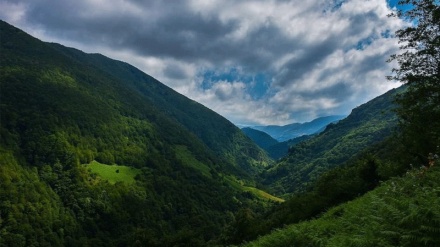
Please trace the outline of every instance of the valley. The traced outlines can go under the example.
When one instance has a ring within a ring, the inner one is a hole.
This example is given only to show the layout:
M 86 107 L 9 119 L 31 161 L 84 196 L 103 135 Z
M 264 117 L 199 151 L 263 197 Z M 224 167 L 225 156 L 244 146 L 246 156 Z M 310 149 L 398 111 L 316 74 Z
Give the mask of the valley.
M 437 246 L 440 241 L 440 182 L 439 81 L 438 72 L 402 79 L 410 81 L 352 109 L 349 115 L 330 115 L 307 122 L 284 125 L 258 125 L 240 128 L 218 113 L 174 90 L 128 63 L 54 43 L 44 42 L 0 19 L 0 246 L 307 246 Z

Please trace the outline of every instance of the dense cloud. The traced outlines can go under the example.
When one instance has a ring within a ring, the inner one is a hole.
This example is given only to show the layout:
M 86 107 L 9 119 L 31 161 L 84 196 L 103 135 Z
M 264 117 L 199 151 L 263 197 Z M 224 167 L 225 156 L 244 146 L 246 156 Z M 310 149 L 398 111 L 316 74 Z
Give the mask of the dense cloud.
M 1 0 L 0 5 L 0 18 L 44 40 L 58 42 L 90 52 L 99 52 L 111 57 L 129 62 L 185 95 L 202 103 L 236 123 L 243 124 L 284 124 L 296 121 L 306 121 L 318 116 L 333 114 L 348 114 L 352 108 L 396 86 L 384 78 L 390 73 L 392 65 L 385 62 L 389 55 L 397 51 L 397 41 L 389 35 L 404 24 L 400 21 L 386 17 L 391 10 L 385 0 L 346 0 L 274 1 L 252 0 L 247 1 L 219 0 L 206 1 L 198 0 L 176 1 L 142 0 L 31 0 Z

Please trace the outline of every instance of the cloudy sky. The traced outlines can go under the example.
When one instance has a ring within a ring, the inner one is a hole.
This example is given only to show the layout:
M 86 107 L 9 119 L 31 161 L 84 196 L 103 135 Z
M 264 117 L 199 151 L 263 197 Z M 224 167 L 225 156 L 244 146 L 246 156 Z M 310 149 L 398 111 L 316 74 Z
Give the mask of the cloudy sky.
M 128 62 L 172 88 L 221 114 L 234 123 L 247 125 L 264 124 L 284 124 L 309 121 L 317 117 L 336 114 L 349 114 L 351 109 L 399 85 L 385 79 L 395 65 L 385 62 L 391 54 L 398 52 L 398 45 L 393 33 L 405 24 L 400 20 L 386 17 L 395 5 L 395 0 L 174 0 L 0 0 L 0 18 L 44 41 L 56 42 L 92 53 L 101 53 L 112 58 Z

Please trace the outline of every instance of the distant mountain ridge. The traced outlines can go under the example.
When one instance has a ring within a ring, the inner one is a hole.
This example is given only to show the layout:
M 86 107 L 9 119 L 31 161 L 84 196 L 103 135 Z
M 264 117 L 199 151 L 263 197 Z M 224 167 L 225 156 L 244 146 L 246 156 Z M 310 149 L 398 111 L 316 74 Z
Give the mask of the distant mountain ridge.
M 262 131 L 257 130 L 249 127 L 245 127 L 240 129 L 252 140 L 260 147 L 268 153 L 271 158 L 276 160 L 283 157 L 288 154 L 288 151 L 290 147 L 311 138 L 315 135 L 304 135 L 291 139 L 287 141 L 279 142 L 272 137 L 268 134 Z
M 354 156 L 364 149 L 370 146 L 380 142 L 392 134 L 397 124 L 397 117 L 394 111 L 395 105 L 394 99 L 396 94 L 404 90 L 404 86 L 399 88 L 391 90 L 384 94 L 379 96 L 368 102 L 363 104 L 352 110 L 351 114 L 337 123 L 329 124 L 324 131 L 309 139 L 289 149 L 289 154 L 274 166 L 265 171 L 264 175 L 263 184 L 267 185 L 273 188 L 272 192 L 282 194 L 303 191 L 308 185 L 312 181 L 319 177 L 319 175 L 341 164 Z
M 334 115 L 330 116 L 320 117 L 309 122 L 301 123 L 294 123 L 282 126 L 275 125 L 261 126 L 251 126 L 250 128 L 262 131 L 268 134 L 278 141 L 283 142 L 300 136 L 313 134 L 317 133 L 321 131 L 329 124 L 340 120 L 346 117 L 342 115 Z

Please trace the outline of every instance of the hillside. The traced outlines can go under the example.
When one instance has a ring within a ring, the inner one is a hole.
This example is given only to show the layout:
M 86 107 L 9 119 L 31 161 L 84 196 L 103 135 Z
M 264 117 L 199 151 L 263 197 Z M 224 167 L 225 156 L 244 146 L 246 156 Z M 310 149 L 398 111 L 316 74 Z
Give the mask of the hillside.
M 268 134 L 278 141 L 281 142 L 287 141 L 291 139 L 305 135 L 315 134 L 323 130 L 327 125 L 331 123 L 336 122 L 344 118 L 346 116 L 335 115 L 337 116 L 331 116 L 321 117 L 313 120 L 309 122 L 301 123 L 293 123 L 288 125 L 280 126 L 276 125 L 262 126 L 254 126 L 251 128 L 262 131 Z
M 252 140 L 260 147 L 267 152 L 267 153 L 272 159 L 277 160 L 287 155 L 289 148 L 299 143 L 309 139 L 313 137 L 313 135 L 305 135 L 294 138 L 287 141 L 279 142 L 266 133 L 249 127 L 242 127 L 242 131 Z
M 241 129 L 244 133 L 260 147 L 265 150 L 271 146 L 272 146 L 279 143 L 278 141 L 273 138 L 268 134 L 262 131 L 257 130 L 247 127 Z
M 320 217 L 316 219 L 291 225 L 273 232 L 243 246 L 266 246 L 270 247 L 283 246 L 389 246 L 437 246 L 440 242 L 440 198 L 439 194 L 440 182 L 438 178 L 440 174 L 439 163 L 437 159 L 436 166 L 426 170 L 414 169 L 408 172 L 405 176 L 395 178 L 383 183 L 376 189 L 359 198 L 331 209 Z
M 289 141 L 280 142 L 264 149 L 269 155 L 272 159 L 277 160 L 287 155 L 290 148 L 291 147 L 309 139 L 310 139 L 317 134 L 313 134 L 315 135 L 304 135 L 288 140 Z
M 367 147 L 383 140 L 392 133 L 397 123 L 397 117 L 393 111 L 394 105 L 394 96 L 399 90 L 394 89 L 352 110 L 351 115 L 335 124 L 331 124 L 320 134 L 306 141 L 294 146 L 289 150 L 289 154 L 274 166 L 265 171 L 263 175 L 263 184 L 270 187 L 271 191 L 279 195 L 302 191 L 306 189 L 309 183 L 317 178 L 324 172 L 343 163 Z
M 4 22 L 0 22 L 0 94 L 0 165 L 2 178 L 0 182 L 1 199 L 0 210 L 0 226 L 0 245 L 10 246 L 14 242 L 19 246 L 30 246 L 38 244 L 57 246 L 69 244 L 73 246 L 132 246 L 139 242 L 153 246 L 168 246 L 179 245 L 203 246 L 217 238 L 226 222 L 243 206 L 260 209 L 268 205 L 270 196 L 252 187 L 255 183 L 254 176 L 271 162 L 266 154 L 229 121 L 205 107 L 175 92 L 154 79 L 128 64 L 110 59 L 98 54 L 86 54 L 78 50 L 38 40 Z

